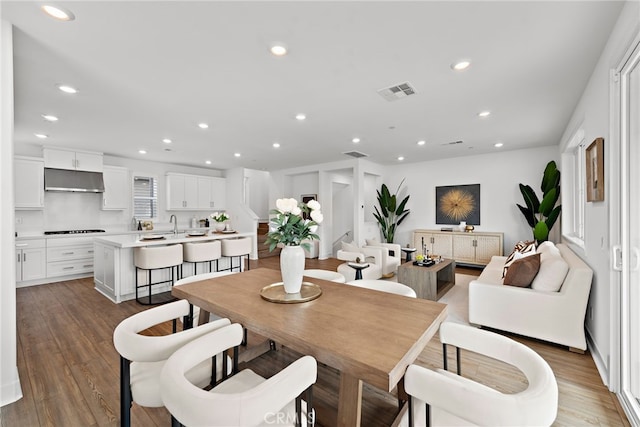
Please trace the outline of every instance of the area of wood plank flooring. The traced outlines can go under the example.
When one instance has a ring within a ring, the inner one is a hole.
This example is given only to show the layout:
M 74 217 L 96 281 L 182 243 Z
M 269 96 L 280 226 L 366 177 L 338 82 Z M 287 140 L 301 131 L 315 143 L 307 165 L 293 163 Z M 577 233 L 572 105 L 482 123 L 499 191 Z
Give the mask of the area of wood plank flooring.
M 1 427 L 58 426 L 96 426 L 119 425 L 119 356 L 112 343 L 113 330 L 121 320 L 146 308 L 131 301 L 115 305 L 95 290 L 91 278 L 17 289 L 18 368 L 24 397 L 18 401 L 1 408 Z M 546 359 L 556 375 L 560 393 L 556 426 L 600 425 L 613 426 L 629 425 L 624 415 L 620 414 L 615 397 L 602 383 L 591 356 L 572 353 L 565 348 L 520 337 L 512 337 L 531 347 Z M 498 362 L 462 351 L 462 374 L 505 392 L 513 392 L 526 388 L 526 381 L 520 373 Z M 314 402 L 318 411 L 319 426 L 333 426 L 337 407 L 338 371 L 320 365 L 317 383 L 314 388 Z M 388 426 L 397 413 L 397 401 L 393 395 L 364 385 L 362 426 Z M 249 367 L 261 375 L 270 376 L 300 356 L 286 347 L 269 352 L 251 362 Z M 169 413 L 163 408 L 143 408 L 134 404 L 132 411 L 132 426 L 170 426 Z M 434 368 L 442 367 L 442 350 L 436 335 L 415 363 Z M 330 259 L 325 261 L 307 260 L 307 267 L 334 270 L 341 261 Z M 277 256 L 250 262 L 252 267 L 279 268 Z M 457 273 L 478 274 L 480 270 L 458 268 Z M 152 333 L 162 334 L 168 332 L 168 326 L 153 329 Z M 380 321 L 393 321 L 382 316 Z M 250 341 L 258 338 L 250 335 Z

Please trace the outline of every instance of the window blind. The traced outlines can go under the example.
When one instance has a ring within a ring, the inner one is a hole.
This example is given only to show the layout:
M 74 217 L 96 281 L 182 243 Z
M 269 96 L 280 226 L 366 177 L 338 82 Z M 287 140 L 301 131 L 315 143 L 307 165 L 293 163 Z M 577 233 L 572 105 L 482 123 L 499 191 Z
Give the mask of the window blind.
M 157 217 L 157 180 L 152 177 L 140 177 L 136 176 L 134 179 L 133 191 L 134 195 L 134 216 L 139 219 L 149 219 Z

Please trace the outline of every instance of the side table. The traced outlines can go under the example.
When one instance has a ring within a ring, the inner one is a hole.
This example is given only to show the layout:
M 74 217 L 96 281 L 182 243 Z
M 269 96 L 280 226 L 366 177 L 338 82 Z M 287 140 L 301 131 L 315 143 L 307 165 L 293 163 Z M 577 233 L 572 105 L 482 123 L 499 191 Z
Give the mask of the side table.
M 406 254 L 405 262 L 410 262 L 412 258 L 412 253 L 416 252 L 416 248 L 412 248 L 404 247 L 400 249 Z
M 355 275 L 355 280 L 362 280 L 362 270 L 369 267 L 368 263 L 364 264 L 352 262 L 348 262 L 347 264 L 352 268 L 356 270 Z

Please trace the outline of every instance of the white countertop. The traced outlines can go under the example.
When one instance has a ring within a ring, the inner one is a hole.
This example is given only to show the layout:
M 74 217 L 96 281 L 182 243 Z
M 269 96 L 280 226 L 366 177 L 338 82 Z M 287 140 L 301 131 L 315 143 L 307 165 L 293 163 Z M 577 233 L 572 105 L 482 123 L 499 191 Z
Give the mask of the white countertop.
M 143 236 L 155 235 L 152 233 L 137 233 L 133 234 L 106 236 L 101 232 L 99 236 L 93 235 L 95 242 L 121 248 L 145 247 L 180 243 L 204 241 L 216 240 L 243 237 L 255 237 L 256 233 L 252 232 L 218 233 L 212 231 L 202 236 L 190 236 L 184 233 L 178 234 L 164 234 L 156 233 L 163 238 L 150 240 L 142 239 Z
M 46 235 L 42 232 L 19 232 L 15 239 L 16 241 L 38 239 L 65 239 L 83 237 L 99 237 L 119 235 L 131 235 L 154 234 L 169 234 L 173 232 L 169 229 L 160 229 L 151 231 L 137 230 L 133 231 L 129 230 L 105 230 L 105 232 L 91 233 L 59 234 L 50 234 Z M 197 231 L 208 232 L 214 230 L 210 228 L 188 228 L 179 230 L 179 234 L 183 234 L 192 231 Z

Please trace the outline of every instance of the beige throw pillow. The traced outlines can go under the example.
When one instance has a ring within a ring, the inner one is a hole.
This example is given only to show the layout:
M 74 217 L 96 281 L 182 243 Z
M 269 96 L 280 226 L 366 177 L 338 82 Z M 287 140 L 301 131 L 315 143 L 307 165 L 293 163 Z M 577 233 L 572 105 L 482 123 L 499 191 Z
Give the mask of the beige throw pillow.
M 534 254 L 523 257 L 514 261 L 509 268 L 503 281 L 504 285 L 507 285 L 519 287 L 530 287 L 532 282 L 538 273 L 540 266 L 540 254 Z
M 343 241 L 341 243 L 343 251 L 350 252 L 360 253 L 361 252 L 360 248 L 356 245 L 352 243 L 348 243 Z
M 559 291 L 569 270 L 569 264 L 560 256 L 552 256 L 541 254 L 540 268 L 538 273 L 531 284 L 532 289 L 543 291 L 548 291 L 555 292 Z
M 366 245 L 371 246 L 379 246 L 380 244 L 379 240 L 377 238 L 374 238 L 370 239 L 365 239 Z

